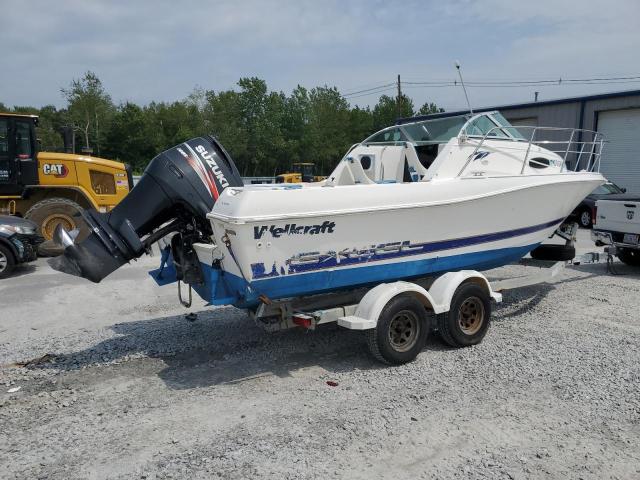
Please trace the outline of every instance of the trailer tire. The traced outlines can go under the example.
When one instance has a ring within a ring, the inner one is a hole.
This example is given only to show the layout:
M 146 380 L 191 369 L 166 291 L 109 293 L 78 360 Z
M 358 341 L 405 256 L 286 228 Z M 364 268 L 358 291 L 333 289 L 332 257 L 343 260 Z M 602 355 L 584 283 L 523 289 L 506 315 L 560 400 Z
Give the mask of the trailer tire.
M 617 255 L 620 261 L 621 261 L 627 265 L 636 267 L 640 267 L 640 250 L 626 249 L 619 249 Z
M 531 251 L 531 257 L 537 260 L 560 261 L 568 261 L 573 259 L 576 255 L 575 246 L 547 244 L 541 245 Z
M 425 308 L 419 300 L 409 295 L 398 295 L 390 300 L 382 310 L 375 328 L 366 331 L 368 347 L 374 357 L 381 362 L 392 365 L 400 365 L 414 360 L 424 347 L 428 334 L 429 327 Z
M 490 325 L 491 309 L 491 302 L 488 292 L 478 284 L 466 282 L 459 286 L 455 292 L 451 301 L 450 310 L 437 316 L 437 328 L 443 340 L 452 347 L 465 347 L 480 343 L 486 334 Z
M 58 224 L 62 224 L 65 229 L 70 230 L 78 228 L 81 232 L 78 238 L 80 240 L 85 237 L 88 232 L 88 228 L 83 221 L 79 221 L 78 218 L 83 209 L 80 205 L 70 199 L 56 197 L 43 199 L 35 204 L 26 212 L 25 217 L 39 225 L 40 233 L 47 241 L 51 240 L 55 229 Z M 44 242 L 38 250 L 38 254 L 42 256 L 53 256 L 63 254 L 63 247 L 58 247 L 51 242 Z

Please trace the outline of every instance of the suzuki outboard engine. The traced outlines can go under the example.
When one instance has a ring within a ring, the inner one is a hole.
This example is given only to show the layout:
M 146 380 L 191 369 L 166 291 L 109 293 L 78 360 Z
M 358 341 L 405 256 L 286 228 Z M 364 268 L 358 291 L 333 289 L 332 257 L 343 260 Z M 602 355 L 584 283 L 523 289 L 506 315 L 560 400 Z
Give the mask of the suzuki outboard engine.
M 48 261 L 55 270 L 86 278 L 97 283 L 124 264 L 148 251 L 153 243 L 172 232 L 181 232 L 172 239 L 172 247 L 184 258 L 176 258 L 176 264 L 189 261 L 183 257 L 193 251 L 189 246 L 196 241 L 210 242 L 211 228 L 206 216 L 212 209 L 221 192 L 228 186 L 243 186 L 242 179 L 229 155 L 215 138 L 210 136 L 191 139 L 156 156 L 149 164 L 139 182 L 123 200 L 109 213 L 99 213 L 94 210 L 85 210 L 82 215 L 89 228 L 88 236 L 76 244 L 75 232 L 66 232 L 60 225 L 54 234 L 54 240 L 65 249 L 63 255 Z

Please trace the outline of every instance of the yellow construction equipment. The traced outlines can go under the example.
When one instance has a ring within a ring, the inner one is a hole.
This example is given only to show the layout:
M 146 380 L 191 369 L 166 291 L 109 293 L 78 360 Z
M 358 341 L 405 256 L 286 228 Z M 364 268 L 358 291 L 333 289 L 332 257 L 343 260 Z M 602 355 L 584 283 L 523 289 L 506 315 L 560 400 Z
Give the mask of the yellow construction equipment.
M 292 168 L 292 172 L 280 174 L 281 175 L 276 176 L 276 183 L 291 183 L 312 182 L 323 181 L 326 177 L 314 175 L 314 163 L 306 162 L 299 162 L 297 163 L 293 163 Z
M 133 187 L 131 169 L 122 163 L 86 155 L 45 152 L 38 152 L 38 144 L 36 136 L 37 116 L 5 113 L 0 113 L 0 213 L 22 216 L 33 221 L 40 226 L 41 235 L 50 240 L 56 227 L 59 223 L 68 231 L 81 227 L 78 223 L 78 215 L 83 209 L 92 208 L 102 212 L 107 212 L 117 205 Z

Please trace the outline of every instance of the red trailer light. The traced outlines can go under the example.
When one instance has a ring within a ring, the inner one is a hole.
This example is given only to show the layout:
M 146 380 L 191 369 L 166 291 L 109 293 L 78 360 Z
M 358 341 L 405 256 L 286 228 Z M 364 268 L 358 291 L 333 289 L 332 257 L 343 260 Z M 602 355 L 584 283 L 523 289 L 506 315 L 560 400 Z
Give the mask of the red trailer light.
M 301 327 L 308 329 L 312 327 L 312 325 L 313 317 L 303 314 L 293 314 L 292 319 L 293 323 Z

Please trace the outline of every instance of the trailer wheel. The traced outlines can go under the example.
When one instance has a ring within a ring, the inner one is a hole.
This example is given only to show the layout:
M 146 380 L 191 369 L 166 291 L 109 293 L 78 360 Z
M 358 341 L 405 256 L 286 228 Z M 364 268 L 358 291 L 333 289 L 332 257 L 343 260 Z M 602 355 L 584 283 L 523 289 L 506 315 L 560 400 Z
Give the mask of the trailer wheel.
M 427 317 L 425 308 L 420 301 L 409 295 L 399 295 L 389 301 L 380 314 L 376 328 L 366 331 L 369 349 L 375 358 L 384 363 L 398 365 L 413 361 L 424 347 L 428 333 Z
M 574 246 L 551 244 L 545 244 L 538 247 L 531 251 L 531 257 L 537 260 L 560 261 L 569 261 L 576 257 L 576 251 Z
M 619 249 L 617 255 L 620 260 L 627 265 L 632 266 L 640 266 L 640 250 L 626 249 Z
M 438 330 L 443 340 L 449 345 L 455 347 L 462 347 L 474 345 L 480 343 L 488 331 L 491 313 L 491 304 L 489 295 L 485 289 L 475 283 L 464 283 L 457 288 L 452 299 L 449 312 L 438 315 L 437 320 Z

